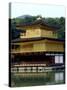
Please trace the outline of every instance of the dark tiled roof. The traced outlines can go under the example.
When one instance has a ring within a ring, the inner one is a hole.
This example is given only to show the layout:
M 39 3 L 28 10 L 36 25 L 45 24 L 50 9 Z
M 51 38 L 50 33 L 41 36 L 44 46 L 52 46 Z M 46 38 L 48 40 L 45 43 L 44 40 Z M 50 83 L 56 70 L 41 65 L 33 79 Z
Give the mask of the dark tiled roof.
M 33 21 L 35 22 L 30 22 L 18 24 L 15 26 L 19 27 L 23 27 L 35 25 L 39 25 L 46 26 L 53 29 L 57 29 L 59 28 L 55 27 L 49 25 L 42 19 L 38 20 Z
M 64 40 L 62 39 L 48 38 L 46 37 L 37 37 L 33 38 L 21 38 L 23 39 L 19 38 L 11 41 L 13 43 L 21 42 L 25 42 L 36 41 L 46 40 L 47 38 L 47 40 L 60 41 L 64 42 Z

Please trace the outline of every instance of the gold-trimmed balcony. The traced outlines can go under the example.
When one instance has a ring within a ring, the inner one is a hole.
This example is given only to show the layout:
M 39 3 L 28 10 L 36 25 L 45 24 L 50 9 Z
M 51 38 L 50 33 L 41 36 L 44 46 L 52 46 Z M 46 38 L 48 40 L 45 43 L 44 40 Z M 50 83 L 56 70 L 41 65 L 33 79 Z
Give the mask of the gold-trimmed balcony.
M 22 49 L 13 49 L 12 48 L 11 53 L 22 53 L 29 52 L 33 52 L 33 49 L 29 50 L 31 49 L 28 50 Z
M 64 40 L 58 40 L 58 39 L 45 39 L 45 38 L 42 38 L 42 39 L 38 38 L 38 40 L 34 39 L 31 42 L 30 40 L 28 41 L 28 40 L 24 39 L 25 41 L 24 41 L 20 39 L 21 41 L 17 41 L 15 40 L 16 42 L 13 42 L 11 44 L 13 47 L 12 46 L 11 53 L 26 53 L 26 52 L 64 52 Z M 39 40 L 39 41 L 38 41 Z

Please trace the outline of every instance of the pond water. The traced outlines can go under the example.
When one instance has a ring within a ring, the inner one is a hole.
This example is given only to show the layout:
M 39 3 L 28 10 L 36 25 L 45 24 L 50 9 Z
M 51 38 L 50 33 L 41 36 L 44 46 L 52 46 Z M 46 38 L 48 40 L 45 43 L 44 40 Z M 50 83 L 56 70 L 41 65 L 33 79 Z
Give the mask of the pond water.
M 28 73 L 12 73 L 11 76 L 11 86 L 16 87 L 28 86 L 32 86 L 45 85 L 51 85 L 60 84 L 64 84 L 65 82 L 65 71 L 63 70 L 59 71 L 50 71 L 46 72 L 42 73 L 44 72 L 33 73 L 29 72 L 30 73 L 26 72 Z

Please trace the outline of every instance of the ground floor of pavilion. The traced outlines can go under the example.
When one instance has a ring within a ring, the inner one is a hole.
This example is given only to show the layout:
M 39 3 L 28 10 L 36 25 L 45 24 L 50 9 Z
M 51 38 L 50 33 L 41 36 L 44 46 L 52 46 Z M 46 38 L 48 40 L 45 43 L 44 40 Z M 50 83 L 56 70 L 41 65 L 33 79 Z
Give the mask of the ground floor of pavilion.
M 17 53 L 11 54 L 11 72 L 45 72 L 46 70 L 59 69 L 63 69 L 65 66 L 65 54 L 60 52 L 54 52 L 56 53 L 52 52 L 38 52 L 34 53 L 32 52 L 30 53 L 22 53 L 24 54 L 20 53 Z

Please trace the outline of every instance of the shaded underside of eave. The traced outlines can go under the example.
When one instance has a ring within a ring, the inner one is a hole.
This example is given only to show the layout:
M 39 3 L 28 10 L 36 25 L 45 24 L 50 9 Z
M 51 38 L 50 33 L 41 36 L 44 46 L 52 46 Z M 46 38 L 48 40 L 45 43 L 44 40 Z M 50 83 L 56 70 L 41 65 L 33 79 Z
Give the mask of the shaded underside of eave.
M 53 56 L 59 54 L 65 54 L 65 51 L 43 51 L 35 52 L 37 51 L 33 52 L 32 51 L 30 52 L 9 52 L 12 53 L 14 56 L 14 54 L 17 55 L 22 55 L 26 56 L 33 55 L 31 56 L 38 55 L 45 55 L 50 56 L 47 54 L 51 54 L 52 55 L 53 53 Z
M 19 43 L 26 42 L 30 42 L 35 41 L 48 40 L 61 42 L 65 42 L 65 40 L 61 39 L 50 38 L 44 37 L 37 37 L 33 38 L 21 38 L 23 39 L 19 38 L 11 41 L 11 43 L 16 43 L 21 42 Z
M 22 33 L 27 32 L 23 29 L 24 30 L 19 29 L 16 29 L 17 32 Z

